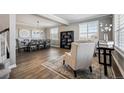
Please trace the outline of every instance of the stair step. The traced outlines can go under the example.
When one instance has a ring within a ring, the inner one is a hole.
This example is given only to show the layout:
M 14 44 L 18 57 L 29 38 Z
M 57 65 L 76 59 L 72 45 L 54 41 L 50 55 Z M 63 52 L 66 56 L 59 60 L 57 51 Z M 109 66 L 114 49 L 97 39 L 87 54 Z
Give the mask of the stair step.
M 12 71 L 9 69 L 4 69 L 0 70 L 0 79 L 5 79 L 9 78 L 9 73 Z

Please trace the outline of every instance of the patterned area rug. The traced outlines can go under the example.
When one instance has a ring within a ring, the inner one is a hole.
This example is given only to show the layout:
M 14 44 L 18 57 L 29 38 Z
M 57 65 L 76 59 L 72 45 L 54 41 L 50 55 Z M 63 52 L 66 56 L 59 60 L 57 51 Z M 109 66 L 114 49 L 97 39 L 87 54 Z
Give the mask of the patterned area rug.
M 89 68 L 88 68 L 84 70 L 78 70 L 77 73 L 77 77 L 75 78 L 72 70 L 68 65 L 63 65 L 63 56 L 62 56 L 56 59 L 51 60 L 43 63 L 44 64 L 40 64 L 42 65 L 50 70 L 63 77 L 64 78 L 69 79 L 113 79 L 114 77 L 112 70 L 109 66 L 108 69 L 108 74 L 107 78 L 105 75 L 104 77 L 104 70 L 103 66 L 98 63 L 97 58 L 98 57 L 94 57 L 92 63 L 92 70 L 94 71 L 90 72 Z

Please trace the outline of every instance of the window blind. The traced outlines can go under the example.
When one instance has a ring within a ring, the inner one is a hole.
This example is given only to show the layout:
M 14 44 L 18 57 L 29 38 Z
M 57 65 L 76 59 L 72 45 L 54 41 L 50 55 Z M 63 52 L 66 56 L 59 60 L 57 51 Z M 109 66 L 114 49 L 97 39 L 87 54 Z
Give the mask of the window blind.
M 79 38 L 80 40 L 85 39 L 94 39 L 98 38 L 98 21 L 91 21 L 93 22 L 88 22 L 79 24 L 79 30 L 80 34 L 79 32 Z
M 123 51 L 124 51 L 124 15 L 115 15 L 114 17 L 114 21 L 115 27 L 114 25 L 115 29 L 114 27 L 115 31 L 115 46 L 116 46 Z

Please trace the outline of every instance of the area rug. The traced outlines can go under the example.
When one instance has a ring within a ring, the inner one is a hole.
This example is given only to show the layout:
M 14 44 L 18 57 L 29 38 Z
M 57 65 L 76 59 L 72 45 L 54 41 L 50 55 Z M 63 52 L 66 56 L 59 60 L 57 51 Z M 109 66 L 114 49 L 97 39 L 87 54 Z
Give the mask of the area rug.
M 114 75 L 111 67 L 108 67 L 108 76 L 105 76 L 104 73 L 104 67 L 98 63 L 98 61 L 97 57 L 94 57 L 92 61 L 92 70 L 94 71 L 90 72 L 89 68 L 88 68 L 84 70 L 78 70 L 77 73 L 77 77 L 74 77 L 74 74 L 71 68 L 67 65 L 63 65 L 63 56 L 60 57 L 56 58 L 57 59 L 50 60 L 41 64 L 43 66 L 59 75 L 64 78 L 69 79 L 113 79 L 114 77 Z

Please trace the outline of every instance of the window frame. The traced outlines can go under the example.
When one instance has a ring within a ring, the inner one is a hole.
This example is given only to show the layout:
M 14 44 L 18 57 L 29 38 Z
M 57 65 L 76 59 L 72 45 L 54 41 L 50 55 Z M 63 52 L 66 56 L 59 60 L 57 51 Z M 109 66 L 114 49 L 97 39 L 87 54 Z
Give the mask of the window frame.
M 98 40 L 99 38 L 99 21 L 97 20 L 88 22 L 80 23 L 79 26 L 79 40 L 87 40 L 92 39 L 88 37 L 89 34 L 93 34 L 96 33 L 97 35 Z M 81 27 L 80 26 L 84 24 L 88 25 L 87 26 L 87 31 L 87 32 L 83 34 L 87 34 L 87 35 L 86 39 L 81 39 L 81 29 L 80 31 Z M 92 24 L 94 22 L 95 23 L 96 21 L 97 27 L 97 31 L 95 32 L 89 32 L 89 27 L 91 26 L 88 26 L 91 22 Z

